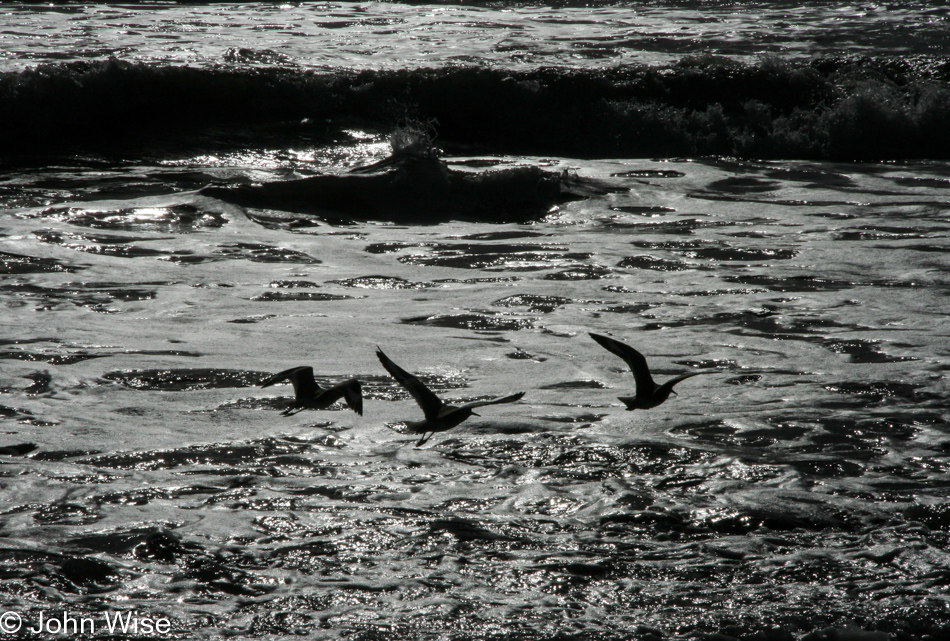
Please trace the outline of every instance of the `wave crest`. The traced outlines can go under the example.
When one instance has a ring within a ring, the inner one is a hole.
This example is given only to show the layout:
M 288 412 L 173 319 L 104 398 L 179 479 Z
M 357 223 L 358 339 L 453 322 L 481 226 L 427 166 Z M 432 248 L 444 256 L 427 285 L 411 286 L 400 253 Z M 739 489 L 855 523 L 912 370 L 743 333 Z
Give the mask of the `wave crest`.
M 0 76 L 0 146 L 8 156 L 68 151 L 135 150 L 147 144 L 162 151 L 179 147 L 226 148 L 330 139 L 353 121 L 388 131 L 395 125 L 394 111 L 412 112 L 422 122 L 437 120 L 443 144 L 472 146 L 485 151 L 585 157 L 629 157 L 727 155 L 744 157 L 855 160 L 950 157 L 950 57 L 823 58 L 801 63 L 769 58 L 750 64 L 707 55 L 683 58 L 677 65 L 662 67 L 631 65 L 595 70 L 558 67 L 523 71 L 478 67 L 322 73 L 281 68 L 210 69 L 126 63 L 120 60 L 47 66 Z

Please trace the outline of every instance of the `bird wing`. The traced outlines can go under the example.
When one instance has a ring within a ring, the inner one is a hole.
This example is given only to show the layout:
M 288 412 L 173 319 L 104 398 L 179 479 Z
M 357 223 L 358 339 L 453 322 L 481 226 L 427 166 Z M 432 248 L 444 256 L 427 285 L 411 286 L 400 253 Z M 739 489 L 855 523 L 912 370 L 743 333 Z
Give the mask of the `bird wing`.
M 668 389 L 672 390 L 673 386 L 682 381 L 691 377 L 703 374 L 711 373 L 713 372 L 694 372 L 678 376 L 665 382 L 660 386 L 660 390 Z
M 492 399 L 475 401 L 460 406 L 460 409 L 473 408 L 488 405 L 514 402 L 520 399 L 524 396 L 524 392 L 521 392 L 505 397 Z
M 438 415 L 443 402 L 417 378 L 401 368 L 393 362 L 377 347 L 377 356 L 384 367 L 411 395 L 423 411 L 426 419 L 435 419 Z
M 327 407 L 342 398 L 353 411 L 362 416 L 363 411 L 361 383 L 356 379 L 349 379 L 338 384 L 328 388 L 319 397 L 322 406 Z
M 656 385 L 651 376 L 645 357 L 635 349 L 614 339 L 601 335 L 589 333 L 592 338 L 607 350 L 623 359 L 629 366 L 634 376 L 638 394 L 650 394 L 655 389 Z
M 336 386 L 341 389 L 344 398 L 348 406 L 359 415 L 363 414 L 362 390 L 360 382 L 356 379 L 350 379 Z
M 296 398 L 314 397 L 321 389 L 317 384 L 313 375 L 313 368 L 309 366 L 300 366 L 285 370 L 274 375 L 261 383 L 261 387 L 267 387 L 285 380 L 290 380 L 294 388 Z

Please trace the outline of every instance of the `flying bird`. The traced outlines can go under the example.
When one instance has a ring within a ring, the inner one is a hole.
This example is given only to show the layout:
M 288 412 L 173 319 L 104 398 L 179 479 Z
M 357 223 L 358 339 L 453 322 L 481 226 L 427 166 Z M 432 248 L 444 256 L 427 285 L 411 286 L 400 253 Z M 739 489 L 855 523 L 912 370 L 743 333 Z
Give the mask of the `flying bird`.
M 458 425 L 471 416 L 479 416 L 473 411 L 476 407 L 517 401 L 523 397 L 524 391 L 505 397 L 471 402 L 460 406 L 454 406 L 446 404 L 418 379 L 395 364 L 377 347 L 377 356 L 384 367 L 396 380 L 399 384 L 407 390 L 421 408 L 425 417 L 424 421 L 407 422 L 408 432 L 422 435 L 415 447 L 420 447 L 437 432 L 445 431 Z
M 635 379 L 636 387 L 635 396 L 619 397 L 628 410 L 653 408 L 663 403 L 672 394 L 677 393 L 672 389 L 676 384 L 688 378 L 698 375 L 704 372 L 694 372 L 678 376 L 659 385 L 653 380 L 645 357 L 635 349 L 614 339 L 601 335 L 589 333 L 592 338 L 607 350 L 623 359 L 631 369 Z
M 361 416 L 363 411 L 361 383 L 356 379 L 350 379 L 328 388 L 321 388 L 315 381 L 312 367 L 306 366 L 300 366 L 279 372 L 261 383 L 260 387 L 264 388 L 283 381 L 288 380 L 292 383 L 296 397 L 294 405 L 282 412 L 285 417 L 306 409 L 325 409 L 343 397 L 348 407 Z

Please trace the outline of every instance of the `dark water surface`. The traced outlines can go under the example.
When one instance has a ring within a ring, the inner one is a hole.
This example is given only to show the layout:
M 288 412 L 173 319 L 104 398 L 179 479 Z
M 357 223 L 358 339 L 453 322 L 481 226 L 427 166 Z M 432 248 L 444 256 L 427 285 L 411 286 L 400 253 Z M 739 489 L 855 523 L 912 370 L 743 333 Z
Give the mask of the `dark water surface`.
M 0 28 L 0 163 L 0 604 L 25 624 L 14 635 L 0 617 L 0 637 L 37 638 L 27 627 L 66 614 L 95 621 L 94 638 L 595 639 L 757 641 L 938 641 L 950 637 L 950 259 L 950 178 L 945 6 L 933 4 L 643 3 L 581 7 L 392 4 L 5 6 Z M 466 402 L 525 391 L 519 403 L 492 406 L 419 448 L 404 424 L 422 413 L 373 356 L 377 345 L 447 401 Z M 341 406 L 283 417 L 291 387 L 256 388 L 275 371 L 310 364 L 321 384 L 362 381 L 364 416 Z M 657 381 L 696 371 L 666 403 L 647 411 L 624 411 L 635 384 L 627 366 L 587 334 L 609 334 L 645 353 Z M 391 131 L 405 125 L 437 135 L 446 163 L 401 164 L 375 174 L 349 171 L 387 157 Z M 109 631 L 106 617 L 129 613 L 168 621 L 169 630 Z

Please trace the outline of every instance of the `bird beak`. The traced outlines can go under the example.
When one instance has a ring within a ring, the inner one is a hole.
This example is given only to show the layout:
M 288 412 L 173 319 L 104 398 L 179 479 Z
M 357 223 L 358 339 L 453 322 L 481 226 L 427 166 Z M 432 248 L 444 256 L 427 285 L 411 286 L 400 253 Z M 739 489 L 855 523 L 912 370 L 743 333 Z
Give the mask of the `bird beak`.
M 472 414 L 474 416 L 479 416 L 480 418 L 480 414 L 477 413 L 473 411 Z
M 671 390 L 672 394 L 679 396 L 678 395 L 678 393 L 674 391 L 676 390 Z

